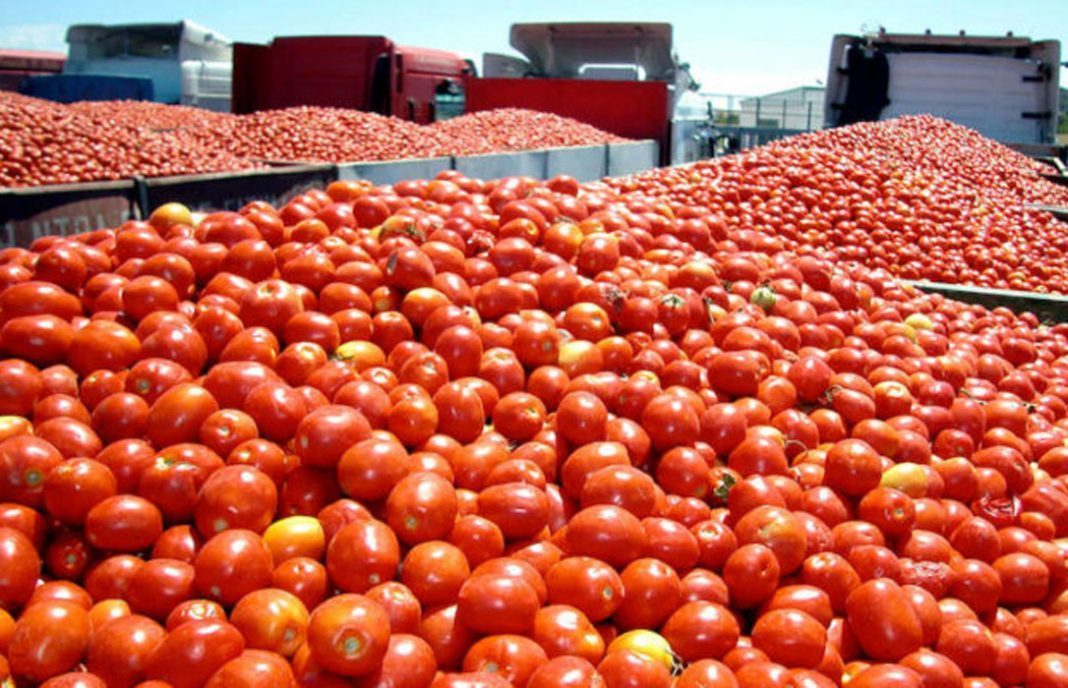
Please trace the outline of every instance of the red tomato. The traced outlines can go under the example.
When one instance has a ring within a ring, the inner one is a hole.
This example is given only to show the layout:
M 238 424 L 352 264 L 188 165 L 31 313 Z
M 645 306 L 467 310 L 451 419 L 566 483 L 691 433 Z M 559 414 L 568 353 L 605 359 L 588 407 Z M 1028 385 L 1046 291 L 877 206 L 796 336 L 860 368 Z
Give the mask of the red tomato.
M 165 636 L 148 658 L 145 668 L 147 678 L 165 681 L 176 688 L 201 686 L 222 666 L 242 653 L 246 644 L 239 631 L 226 621 L 213 619 L 188 621 L 176 627 Z
M 12 528 L 0 527 L 0 581 L 0 604 L 9 609 L 18 608 L 27 601 L 33 592 L 39 574 L 41 562 L 32 542 L 21 532 Z
M 536 613 L 540 605 L 538 593 L 524 579 L 488 573 L 470 577 L 460 589 L 457 602 L 457 621 L 473 632 L 486 634 L 503 633 L 527 634 L 533 626 Z
M 364 596 L 352 593 L 339 595 L 320 604 L 311 614 L 308 625 L 308 644 L 315 662 L 329 671 L 345 676 L 360 676 L 368 674 L 380 668 L 388 650 L 390 629 L 388 616 L 380 606 Z
M 136 360 L 141 350 L 141 344 L 133 332 L 118 323 L 101 320 L 93 320 L 88 324 L 75 332 L 70 345 L 69 365 L 80 375 L 84 376 L 101 369 L 115 371 L 127 368 Z
M 278 505 L 277 490 L 273 481 L 263 472 L 252 466 L 232 465 L 218 469 L 203 483 L 197 496 L 194 508 L 194 518 L 198 531 L 206 538 L 230 528 L 242 528 L 259 532 L 264 531 L 274 518 Z
M 7 654 L 12 674 L 36 681 L 41 681 L 71 670 L 83 657 L 89 644 L 90 626 L 88 611 L 82 606 L 73 602 L 56 600 L 41 602 L 27 607 L 19 617 L 9 644 Z
M 535 642 L 529 638 L 516 635 L 494 635 L 479 640 L 469 650 L 463 660 L 463 670 L 471 672 L 485 671 L 499 674 L 513 685 L 519 687 L 525 687 L 534 671 L 548 659 L 544 650 Z
M 240 686 L 273 685 L 288 687 L 297 686 L 293 671 L 289 663 L 275 653 L 252 649 L 245 650 L 239 655 L 222 665 L 204 684 L 206 688 L 222 688 L 226 686 Z
M 407 586 L 422 605 L 428 608 L 452 604 L 457 601 L 460 588 L 470 574 L 469 562 L 463 551 L 454 545 L 444 542 L 432 541 L 419 544 L 412 548 L 404 558 L 401 568 L 401 581 Z
M 429 685 L 435 677 L 437 664 L 431 647 L 426 641 L 415 635 L 394 632 L 389 639 L 389 644 L 381 666 L 378 670 L 361 678 L 359 685 L 370 687 L 382 685 L 409 686 L 420 686 Z
M 3 478 L 0 482 L 0 498 L 31 507 L 37 507 L 43 505 L 43 488 L 46 477 L 63 459 L 62 454 L 46 440 L 26 435 L 18 435 L 0 442 L 0 466 Z
M 88 511 L 85 518 L 85 533 L 90 544 L 100 549 L 121 552 L 134 552 L 148 548 L 155 542 L 162 532 L 163 527 L 161 511 L 148 500 L 132 495 L 118 495 L 103 499 Z
M 630 563 L 622 572 L 621 579 L 625 593 L 622 603 L 615 613 L 613 619 L 620 628 L 626 630 L 637 628 L 657 628 L 670 616 L 680 603 L 682 590 L 678 576 L 672 568 L 660 560 L 652 558 L 643 558 Z
M 647 688 L 666 688 L 671 685 L 671 673 L 664 663 L 641 654 L 624 650 L 620 650 L 608 654 L 597 666 L 597 670 L 603 678 L 606 688 L 638 688 L 639 686 Z
M 615 566 L 624 566 L 642 555 L 647 537 L 638 519 L 628 511 L 613 505 L 597 505 L 581 510 L 571 519 L 566 530 L 566 540 L 569 553 L 594 557 Z
M 781 568 L 773 551 L 764 545 L 755 543 L 740 547 L 727 558 L 723 572 L 723 578 L 729 589 L 732 604 L 741 608 L 755 607 L 770 597 L 778 586 L 781 573 Z
M 561 656 L 550 659 L 535 670 L 531 675 L 526 688 L 598 688 L 603 685 L 603 680 L 597 672 L 593 664 L 579 657 Z
M 206 542 L 197 555 L 194 564 L 196 570 L 195 587 L 201 594 L 227 605 L 233 604 L 246 594 L 255 590 L 269 586 L 272 578 L 273 564 L 271 553 L 261 537 L 252 531 L 240 529 L 230 529 L 218 533 Z
M 401 479 L 390 492 L 386 503 L 387 521 L 402 542 L 412 544 L 442 538 L 452 529 L 457 513 L 456 491 L 449 482 L 436 474 L 425 472 L 415 472 Z
M 399 545 L 396 535 L 386 524 L 376 520 L 369 519 L 354 522 L 343 527 L 331 538 L 327 553 L 327 569 L 336 587 L 348 592 L 366 593 L 370 588 L 394 577 L 400 560 Z
M 763 650 L 771 660 L 788 667 L 815 668 L 821 660 L 826 639 L 826 632 L 824 626 L 812 616 L 802 611 L 793 609 L 781 609 L 770 611 L 762 615 L 753 627 L 752 640 L 754 647 Z
M 661 630 L 664 637 L 679 656 L 689 662 L 705 659 L 721 659 L 737 642 L 740 632 L 737 620 L 724 606 L 709 602 L 696 601 L 687 603 L 678 608 L 668 619 Z
M 875 579 L 863 583 L 849 594 L 846 602 L 849 626 L 864 650 L 872 658 L 897 661 L 906 655 L 919 649 L 923 641 L 923 631 L 916 613 L 908 602 L 904 592 L 896 583 L 887 579 Z
M 146 666 L 149 658 L 166 635 L 163 627 L 145 616 L 131 615 L 111 621 L 101 628 L 95 629 L 90 639 L 86 662 L 88 670 L 104 679 L 110 685 L 132 685 L 145 679 Z
M 267 588 L 248 593 L 237 602 L 230 615 L 230 622 L 241 632 L 248 648 L 272 651 L 284 657 L 291 657 L 306 640 L 309 613 L 303 602 L 293 594 L 277 588 Z
M 691 664 L 680 674 L 676 682 L 676 688 L 736 688 L 738 684 L 733 673 L 727 666 L 715 660 L 705 659 Z
M 196 440 L 205 421 L 220 408 L 214 397 L 204 388 L 196 384 L 186 383 L 172 387 L 159 396 L 151 406 L 147 419 L 147 435 L 149 440 L 158 447 Z

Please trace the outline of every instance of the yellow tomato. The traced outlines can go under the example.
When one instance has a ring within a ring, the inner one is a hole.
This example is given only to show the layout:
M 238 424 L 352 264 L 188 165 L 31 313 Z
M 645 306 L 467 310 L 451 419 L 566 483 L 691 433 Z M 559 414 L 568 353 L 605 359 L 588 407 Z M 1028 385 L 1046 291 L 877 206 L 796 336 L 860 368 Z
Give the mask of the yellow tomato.
M 121 599 L 113 598 L 103 599 L 93 605 L 89 611 L 90 627 L 95 630 L 100 628 L 106 623 L 115 619 L 131 615 L 131 610 L 127 602 Z
M 892 466 L 883 473 L 880 482 L 881 487 L 897 489 L 913 498 L 921 498 L 927 496 L 928 486 L 927 472 L 921 465 L 909 462 L 904 462 Z
M 645 656 L 655 661 L 662 662 L 667 668 L 673 669 L 676 659 L 675 655 L 667 640 L 659 634 L 650 630 L 638 629 L 621 634 L 610 643 L 606 654 L 618 650 L 624 650 Z
M 933 329 L 934 325 L 933 321 L 926 315 L 922 313 L 912 313 L 906 318 L 904 322 L 916 330 L 929 330 Z
M 148 221 L 155 228 L 161 231 L 178 224 L 193 226 L 194 222 L 193 214 L 188 207 L 180 203 L 174 202 L 170 202 L 162 205 L 156 208 L 151 214 Z
M 318 519 L 308 516 L 291 516 L 275 522 L 264 531 L 263 538 L 271 552 L 276 566 L 289 558 L 306 557 L 317 560 L 321 559 L 326 547 L 324 531 Z
M 33 424 L 28 420 L 20 416 L 10 415 L 0 416 L 0 441 L 13 437 L 23 435 L 28 435 L 33 433 Z
M 343 361 L 350 362 L 359 372 L 371 367 L 384 365 L 386 358 L 384 353 L 378 346 L 371 342 L 354 340 L 343 343 L 335 350 L 335 357 Z

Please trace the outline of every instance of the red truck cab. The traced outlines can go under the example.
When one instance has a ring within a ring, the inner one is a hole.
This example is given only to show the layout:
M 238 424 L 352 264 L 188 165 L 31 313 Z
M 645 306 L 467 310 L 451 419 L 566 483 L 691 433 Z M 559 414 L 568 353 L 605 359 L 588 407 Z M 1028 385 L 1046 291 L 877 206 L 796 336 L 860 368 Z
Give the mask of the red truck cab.
M 439 50 L 400 46 L 383 36 L 312 36 L 308 37 L 277 37 L 268 45 L 237 43 L 234 47 L 232 111 L 239 114 L 255 111 L 305 105 L 346 108 L 375 112 L 419 123 L 429 123 L 436 119 L 435 101 L 438 95 L 459 89 L 471 69 L 469 63 L 454 53 Z

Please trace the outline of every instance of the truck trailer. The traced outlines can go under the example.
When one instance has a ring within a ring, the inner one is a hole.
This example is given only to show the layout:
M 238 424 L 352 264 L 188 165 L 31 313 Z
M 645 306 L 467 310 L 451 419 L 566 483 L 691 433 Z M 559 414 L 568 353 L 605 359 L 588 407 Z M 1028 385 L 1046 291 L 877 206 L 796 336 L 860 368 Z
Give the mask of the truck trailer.
M 522 23 L 511 25 L 510 44 L 522 57 L 491 53 L 483 56 L 483 76 L 468 78 L 465 84 L 465 109 L 469 112 L 506 107 L 522 107 L 571 117 L 620 136 L 637 139 L 653 139 L 659 143 L 661 164 L 688 162 L 707 155 L 703 147 L 709 116 L 707 105 L 696 94 L 698 85 L 691 76 L 688 64 L 680 62 L 673 49 L 672 25 L 665 23 Z
M 832 43 L 825 96 L 825 126 L 837 126 L 862 121 L 877 121 L 907 114 L 932 114 L 968 126 L 993 139 L 1013 146 L 1033 148 L 1055 144 L 1059 94 L 1060 44 L 1057 40 L 1034 40 L 1019 35 L 989 36 L 914 34 L 891 34 L 882 29 L 869 35 L 836 35 Z
M 383 36 L 301 36 L 275 38 L 268 44 L 237 43 L 234 47 L 233 68 L 232 112 L 240 114 L 263 110 L 306 105 L 346 108 L 379 113 L 419 123 L 429 123 L 445 114 L 444 109 L 458 102 L 463 80 L 474 68 L 457 54 L 439 50 L 402 46 Z

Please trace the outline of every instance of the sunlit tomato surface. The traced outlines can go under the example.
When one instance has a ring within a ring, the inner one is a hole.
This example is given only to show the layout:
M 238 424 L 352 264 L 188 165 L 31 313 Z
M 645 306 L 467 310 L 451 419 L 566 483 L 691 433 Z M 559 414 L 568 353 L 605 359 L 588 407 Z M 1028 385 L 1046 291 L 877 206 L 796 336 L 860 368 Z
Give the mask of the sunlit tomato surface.
M 43 686 L 314 686 L 675 688 L 1060 686 L 1068 653 L 1068 328 L 1042 315 L 955 301 L 896 280 L 929 280 L 1068 294 L 1064 227 L 1035 205 L 1068 205 L 1068 195 L 1033 162 L 957 125 L 920 115 L 823 131 L 699 163 L 584 184 L 569 177 L 474 179 L 457 170 L 383 186 L 347 179 L 272 204 L 258 199 L 234 211 L 200 213 L 169 203 L 142 219 L 0 249 L 0 681 Z M 51 104 L 8 93 L 0 98 L 0 127 L 12 136 L 0 163 L 0 186 L 244 167 L 256 160 L 382 160 L 614 142 L 614 137 L 555 115 L 513 109 L 478 113 L 426 126 L 374 114 L 313 107 L 235 116 L 151 103 Z

